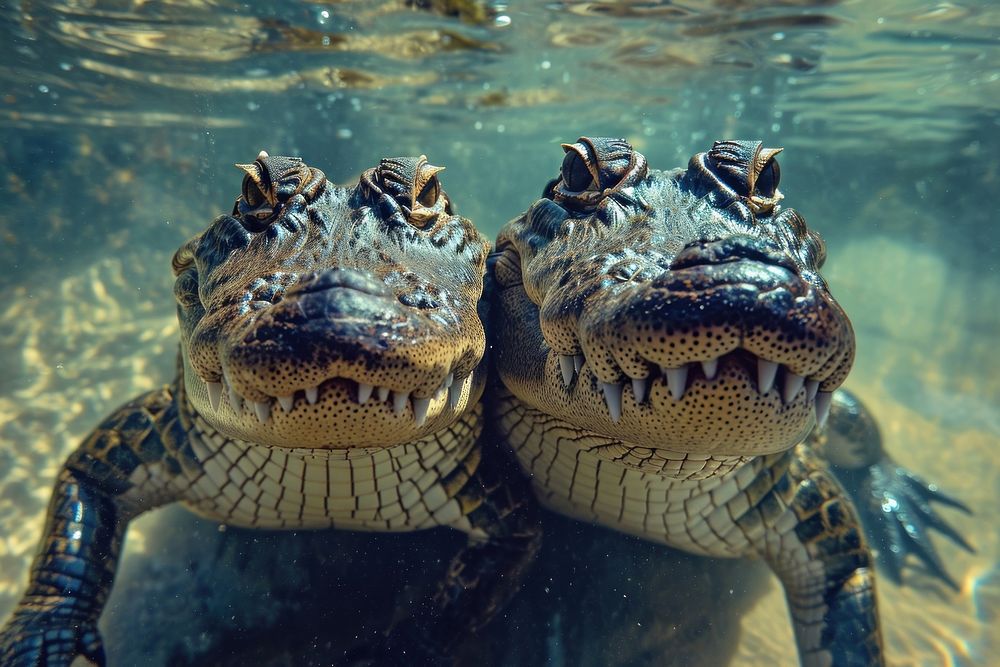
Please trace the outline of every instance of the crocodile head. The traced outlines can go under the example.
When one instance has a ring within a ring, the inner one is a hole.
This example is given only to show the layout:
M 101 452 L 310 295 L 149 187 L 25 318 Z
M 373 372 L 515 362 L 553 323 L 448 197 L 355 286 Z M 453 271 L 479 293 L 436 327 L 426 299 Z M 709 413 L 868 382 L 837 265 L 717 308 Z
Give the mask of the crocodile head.
M 779 207 L 777 149 L 763 148 L 759 142 L 725 141 L 692 158 L 686 170 L 650 171 L 644 157 L 623 140 L 583 138 L 566 149 L 560 175 L 545 188 L 542 198 L 502 229 L 491 263 L 501 310 L 498 314 L 498 370 L 505 385 L 516 398 L 535 409 L 605 437 L 679 452 L 731 456 L 750 456 L 784 450 L 800 442 L 829 406 L 830 393 L 844 381 L 853 360 L 854 342 L 852 327 L 819 273 L 825 254 L 823 242 L 793 209 Z
M 231 215 L 220 216 L 207 229 L 180 248 L 173 259 L 181 339 L 184 389 L 192 407 L 223 434 L 253 442 L 284 447 L 342 448 L 352 446 L 386 446 L 408 442 L 451 425 L 480 397 L 485 379 L 481 367 L 486 339 L 479 312 L 488 243 L 467 219 L 454 215 L 434 168 L 423 157 L 386 159 L 364 173 L 356 187 L 344 188 L 328 183 L 323 173 L 297 158 L 267 156 L 263 151 L 252 164 L 238 165 L 245 173 L 242 190 Z

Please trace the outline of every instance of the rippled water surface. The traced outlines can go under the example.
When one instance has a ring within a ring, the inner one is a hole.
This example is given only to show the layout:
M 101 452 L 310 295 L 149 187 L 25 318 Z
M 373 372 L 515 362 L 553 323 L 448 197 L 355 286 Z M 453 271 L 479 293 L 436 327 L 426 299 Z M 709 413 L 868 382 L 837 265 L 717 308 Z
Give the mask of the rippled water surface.
M 6 616 L 22 590 L 54 474 L 67 454 L 112 407 L 171 378 L 176 341 L 169 258 L 180 243 L 233 204 L 242 178 L 232 163 L 251 161 L 259 150 L 301 156 L 339 182 L 348 182 L 386 155 L 422 154 L 447 167 L 442 180 L 457 208 L 489 235 L 532 202 L 562 161 L 559 145 L 583 134 L 625 136 L 658 168 L 678 167 L 719 138 L 747 137 L 782 146 L 782 192 L 828 240 L 827 279 L 858 330 L 858 358 L 847 384 L 875 408 L 891 455 L 969 503 L 976 515 L 946 514 L 977 549 L 972 555 L 939 538 L 938 550 L 960 587 L 953 592 L 913 567 L 901 587 L 882 579 L 879 591 L 891 664 L 1000 665 L 997 625 L 1000 560 L 1000 358 L 995 347 L 1000 325 L 1000 10 L 993 2 L 747 2 L 743 1 L 429 2 L 423 10 L 398 2 L 67 1 L 9 2 L 0 6 L 0 194 L 0 285 L 5 295 L 0 324 L 0 617 Z M 477 664 L 565 664 L 566 642 L 593 643 L 595 664 L 796 664 L 792 636 L 780 590 L 764 569 L 686 558 L 609 534 L 596 544 L 566 528 L 566 550 L 595 564 L 585 577 L 549 582 L 564 600 L 581 594 L 573 619 L 515 604 L 507 626 L 491 634 Z M 215 526 L 170 508 L 143 519 L 131 530 L 120 582 L 103 621 L 112 664 L 239 661 L 238 647 L 264 646 L 270 660 L 337 653 L 334 637 L 368 576 L 361 537 L 344 538 L 342 562 L 309 541 L 279 547 L 327 573 L 352 572 L 324 620 L 329 636 L 306 624 L 273 628 L 295 613 L 284 601 L 302 594 L 302 568 L 267 560 L 281 537 L 220 535 Z M 443 559 L 455 549 L 450 537 L 431 539 Z M 236 570 L 218 571 L 196 562 L 240 562 Z M 413 546 L 401 538 L 378 548 L 404 550 Z M 151 636 L 182 637 L 176 646 Z M 157 631 L 135 633 L 134 622 Z

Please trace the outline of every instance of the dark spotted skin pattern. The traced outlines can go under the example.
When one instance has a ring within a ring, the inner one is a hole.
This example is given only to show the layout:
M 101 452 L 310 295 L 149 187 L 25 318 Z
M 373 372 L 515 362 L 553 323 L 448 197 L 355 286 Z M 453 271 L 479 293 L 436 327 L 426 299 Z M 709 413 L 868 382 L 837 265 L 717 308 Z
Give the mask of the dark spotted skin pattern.
M 796 211 L 779 205 L 777 149 L 764 148 L 759 142 L 725 141 L 692 158 L 687 170 L 655 171 L 625 140 L 583 138 L 567 146 L 560 175 L 544 188 L 542 198 L 501 230 L 491 262 L 497 371 L 503 385 L 496 419 L 545 507 L 700 555 L 764 558 L 784 584 L 803 665 L 883 665 L 872 560 L 856 509 L 825 462 L 802 442 L 834 405 L 834 434 L 843 433 L 843 400 L 833 398 L 853 362 L 854 336 L 850 323 L 819 273 L 825 254 L 823 242 Z
M 469 534 L 469 544 L 452 560 L 436 592 L 362 653 L 374 664 L 448 664 L 451 648 L 494 616 L 515 590 L 539 542 L 539 525 L 529 489 L 492 430 L 484 428 L 480 401 L 486 381 L 483 281 L 488 244 L 467 219 L 454 215 L 433 167 L 422 157 L 385 159 L 353 188 L 336 187 L 299 159 L 261 155 L 246 166 L 243 191 L 231 215 L 220 217 L 176 253 L 173 263 L 181 340 L 177 379 L 167 387 L 138 397 L 109 416 L 66 461 L 57 478 L 44 533 L 25 595 L 0 632 L 0 665 L 68 665 L 80 656 L 100 665 L 106 659 L 96 624 L 111 588 L 128 521 L 146 511 L 177 500 L 210 519 L 237 526 L 269 528 L 337 528 L 377 531 L 408 531 L 447 525 Z

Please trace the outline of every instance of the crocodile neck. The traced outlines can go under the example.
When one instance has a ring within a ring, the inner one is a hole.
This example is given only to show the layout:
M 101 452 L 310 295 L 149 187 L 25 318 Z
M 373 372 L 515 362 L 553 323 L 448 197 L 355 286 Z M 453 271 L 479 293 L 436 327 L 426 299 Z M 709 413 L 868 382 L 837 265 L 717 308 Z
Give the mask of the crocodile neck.
M 788 452 L 758 457 L 717 456 L 679 453 L 635 445 L 589 432 L 530 407 L 504 391 L 499 403 L 498 427 L 505 433 L 523 468 L 530 476 L 537 495 L 544 506 L 563 514 L 699 554 L 727 557 L 742 557 L 757 535 L 733 528 L 751 511 L 754 498 L 765 489 L 769 491 L 788 464 Z
M 184 421 L 188 428 L 188 440 L 203 472 L 185 477 L 184 502 L 201 515 L 233 525 L 262 528 L 332 528 L 405 531 L 445 525 L 468 530 L 467 521 L 445 482 L 456 469 L 476 458 L 474 447 L 480 431 L 481 406 L 475 406 L 447 428 L 419 440 L 388 447 L 361 447 L 342 449 L 322 449 L 269 446 L 231 438 L 217 431 L 187 402 L 183 402 Z

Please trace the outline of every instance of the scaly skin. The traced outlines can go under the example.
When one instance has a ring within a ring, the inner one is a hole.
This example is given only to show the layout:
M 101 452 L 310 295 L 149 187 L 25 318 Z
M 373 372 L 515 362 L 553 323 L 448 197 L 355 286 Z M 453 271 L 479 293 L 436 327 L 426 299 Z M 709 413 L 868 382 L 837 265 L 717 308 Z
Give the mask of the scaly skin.
M 179 500 L 206 517 L 232 525 L 267 528 L 337 528 L 400 532 L 449 525 L 470 534 L 470 544 L 455 557 L 434 597 L 417 606 L 420 613 L 398 623 L 367 656 L 384 664 L 445 662 L 454 643 L 484 624 L 516 590 L 521 574 L 537 547 L 539 530 L 529 491 L 490 433 L 483 430 L 480 401 L 486 380 L 485 335 L 480 315 L 487 242 L 466 219 L 453 215 L 434 168 L 423 158 L 393 158 L 365 172 L 356 188 L 338 188 L 298 159 L 262 154 L 244 169 L 243 192 L 230 216 L 221 216 L 177 251 L 173 263 L 181 335 L 178 376 L 172 384 L 119 407 L 69 458 L 58 475 L 45 530 L 24 597 L 0 633 L 0 663 L 7 665 L 68 665 L 78 655 L 102 665 L 105 656 L 96 624 L 111 587 L 128 521 L 154 507 Z
M 496 419 L 545 505 L 560 512 L 702 555 L 764 557 L 784 584 L 803 665 L 870 665 L 883 663 L 871 558 L 854 507 L 824 463 L 799 443 L 828 412 L 832 397 L 850 369 L 855 348 L 852 327 L 819 273 L 825 253 L 822 241 L 795 211 L 779 207 L 777 151 L 753 142 L 717 142 L 708 153 L 695 155 L 686 171 L 650 171 L 643 156 L 622 140 L 583 138 L 568 146 L 560 175 L 544 189 L 543 198 L 502 229 L 491 264 L 495 290 L 496 365 L 504 388 Z

